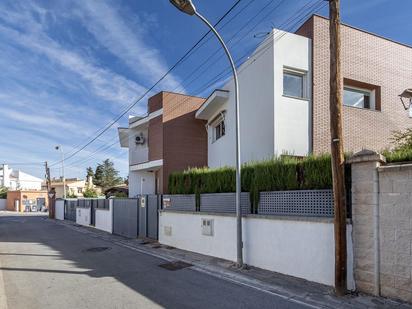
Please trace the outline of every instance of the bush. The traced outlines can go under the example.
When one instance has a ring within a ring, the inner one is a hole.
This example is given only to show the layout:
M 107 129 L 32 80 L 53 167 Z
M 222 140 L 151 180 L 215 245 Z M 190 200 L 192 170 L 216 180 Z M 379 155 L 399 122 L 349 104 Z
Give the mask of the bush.
M 301 159 L 294 157 L 284 156 L 270 160 L 246 164 L 242 166 L 241 177 L 241 181 L 242 191 L 250 193 L 251 202 L 255 210 L 259 199 L 259 193 L 265 191 L 297 190 L 302 189 L 328 189 L 332 188 L 332 181 L 331 160 L 330 155 L 322 155 L 320 156 L 312 156 Z M 230 167 L 213 169 L 203 168 L 195 168 L 187 170 L 183 172 L 172 173 L 169 178 L 169 192 L 172 194 L 196 194 L 198 200 L 200 193 L 212 193 L 235 192 L 235 169 Z
M 412 148 L 406 148 L 402 149 L 390 151 L 387 150 L 382 153 L 386 158 L 388 163 L 403 162 L 412 161 Z
M 88 188 L 84 191 L 83 196 L 85 198 L 97 198 L 98 196 L 97 192 L 93 189 L 92 188 Z
M 5 199 L 7 198 L 7 194 L 8 190 L 6 187 L 0 187 L 0 199 Z

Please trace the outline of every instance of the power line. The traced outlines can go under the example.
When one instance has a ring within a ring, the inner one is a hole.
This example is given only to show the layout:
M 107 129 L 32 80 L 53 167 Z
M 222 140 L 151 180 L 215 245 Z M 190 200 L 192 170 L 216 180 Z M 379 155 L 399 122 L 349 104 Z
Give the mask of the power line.
M 125 109 L 121 114 L 111 121 L 108 125 L 104 127 L 104 129 L 88 142 L 79 149 L 74 152 L 65 158 L 66 160 L 71 158 L 84 149 L 92 143 L 102 135 L 109 129 L 128 112 L 149 93 L 169 75 L 176 67 L 180 65 L 183 61 L 202 41 L 211 31 L 209 30 L 171 67 L 168 70 L 161 78 L 150 87 L 136 100 Z M 217 22 L 214 26 L 216 26 L 241 2 L 241 0 L 237 0 L 232 6 Z M 57 162 L 50 165 L 53 166 L 61 162 Z
M 324 1 L 319 0 L 310 6 L 310 3 L 305 5 L 296 12 L 297 17 L 291 17 L 282 24 L 281 27 L 285 26 L 295 21 L 290 28 L 291 29 L 301 22 L 301 20 L 305 18 L 313 12 L 311 11 L 317 11 L 323 7 L 318 5 Z M 277 40 L 284 36 L 287 33 L 283 33 L 282 35 L 276 38 L 273 38 L 268 42 L 256 53 L 252 56 L 256 59 L 258 58 L 269 48 L 272 41 Z M 206 86 L 205 90 L 207 89 L 221 78 L 222 74 L 223 74 L 228 70 L 225 69 L 210 81 L 205 84 Z M 261 22 L 269 15 L 267 14 L 257 23 L 239 40 L 234 44 L 237 44 Z M 100 151 L 104 151 L 110 148 L 119 141 L 117 141 L 110 145 L 102 148 L 102 146 L 91 154 L 91 156 L 96 153 Z M 86 161 L 82 162 L 85 159 L 81 159 L 81 160 L 73 162 L 70 166 L 74 166 L 78 164 L 83 164 L 91 159 L 86 159 Z M 236 62 L 241 62 L 245 57 L 249 58 L 250 52 L 247 52 L 244 56 L 240 57 Z M 307 8 L 309 5 L 309 12 L 303 15 L 303 10 Z M 243 29 L 250 23 L 251 19 L 241 28 Z M 276 7 L 277 8 L 284 1 L 280 1 Z M 189 101 L 190 98 L 184 99 Z M 278 33 L 281 30 L 277 30 Z M 242 72 L 243 70 L 246 68 L 242 68 Z M 193 81 L 188 84 L 190 84 L 195 81 Z M 256 48 L 254 46 L 253 50 Z M 271 11 L 273 12 L 273 8 Z M 301 17 L 301 13 L 303 16 Z M 168 95 L 168 93 L 165 94 Z

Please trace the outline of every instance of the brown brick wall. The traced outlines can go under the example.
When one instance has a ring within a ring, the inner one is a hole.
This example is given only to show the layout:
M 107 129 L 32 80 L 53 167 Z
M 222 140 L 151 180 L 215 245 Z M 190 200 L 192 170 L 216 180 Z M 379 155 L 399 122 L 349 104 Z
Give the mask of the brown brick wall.
M 149 161 L 158 160 L 163 158 L 163 125 L 162 116 L 159 116 L 150 120 L 149 121 L 148 134 L 148 138 L 149 154 L 148 152 Z
M 163 192 L 167 193 L 168 181 L 169 174 L 175 171 L 181 171 L 191 167 L 201 167 L 207 165 L 207 135 L 205 127 L 205 122 L 195 118 L 195 114 L 198 109 L 204 102 L 203 98 L 194 97 L 178 94 L 165 92 L 163 104 L 163 145 L 164 159 L 163 172 Z
M 163 92 L 161 92 L 153 96 L 148 99 L 148 113 L 151 113 L 162 108 L 163 106 Z
M 385 39 L 348 26 L 342 26 L 342 70 L 344 78 L 374 85 L 381 87 L 381 111 L 367 110 L 344 106 L 343 113 L 344 143 L 346 151 L 356 151 L 366 148 L 379 151 L 391 145 L 389 139 L 393 130 L 403 129 L 412 126 L 412 120 L 408 116 L 408 112 L 404 110 L 398 96 L 404 89 L 412 87 L 412 48 Z M 329 116 L 329 20 L 318 16 L 313 16 L 296 33 L 313 38 L 313 149 L 315 153 L 329 152 L 330 147 Z

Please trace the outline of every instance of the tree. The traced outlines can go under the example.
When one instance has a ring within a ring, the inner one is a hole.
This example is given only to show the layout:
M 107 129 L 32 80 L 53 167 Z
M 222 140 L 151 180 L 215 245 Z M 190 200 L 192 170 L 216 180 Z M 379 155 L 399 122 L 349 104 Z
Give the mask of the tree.
M 6 187 L 0 186 L 0 198 L 3 199 L 7 198 L 7 194 L 8 190 Z
M 404 131 L 394 131 L 392 136 L 391 139 L 395 151 L 410 150 L 412 149 L 412 128 L 409 128 Z
M 114 163 L 108 159 L 105 159 L 102 164 L 98 164 L 95 171 L 94 176 L 94 184 L 103 188 L 104 189 L 110 188 L 110 187 L 124 183 L 123 182 L 123 178 L 119 177 L 119 173 L 114 167 Z
M 92 167 L 88 167 L 86 170 L 86 179 L 88 179 L 90 177 L 94 178 L 95 176 L 94 172 Z

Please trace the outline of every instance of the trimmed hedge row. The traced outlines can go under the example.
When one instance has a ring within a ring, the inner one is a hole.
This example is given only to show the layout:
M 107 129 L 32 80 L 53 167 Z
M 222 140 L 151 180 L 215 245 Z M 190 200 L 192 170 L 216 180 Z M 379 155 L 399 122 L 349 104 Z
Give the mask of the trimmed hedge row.
M 332 181 L 331 160 L 330 155 L 322 155 L 318 156 L 312 156 L 301 159 L 285 156 L 271 160 L 246 164 L 242 168 L 241 174 L 242 192 L 250 192 L 252 207 L 256 209 L 259 199 L 259 193 L 265 191 L 301 190 L 320 189 L 328 189 L 332 188 Z M 189 194 L 214 193 L 235 192 L 235 168 L 225 167 L 216 169 L 200 168 L 195 168 L 187 170 L 183 172 L 172 173 L 169 178 L 169 192 L 172 194 Z
M 382 153 L 386 158 L 388 163 L 403 162 L 408 162 L 412 161 L 412 148 L 405 148 L 403 149 L 396 150 L 390 151 L 383 151 Z

